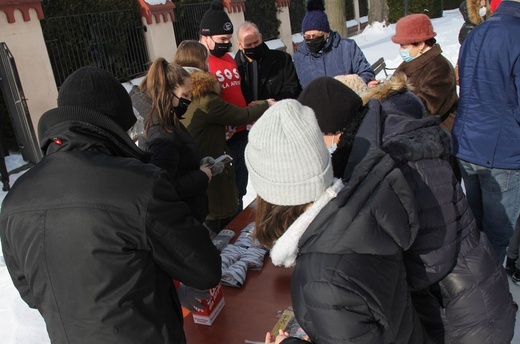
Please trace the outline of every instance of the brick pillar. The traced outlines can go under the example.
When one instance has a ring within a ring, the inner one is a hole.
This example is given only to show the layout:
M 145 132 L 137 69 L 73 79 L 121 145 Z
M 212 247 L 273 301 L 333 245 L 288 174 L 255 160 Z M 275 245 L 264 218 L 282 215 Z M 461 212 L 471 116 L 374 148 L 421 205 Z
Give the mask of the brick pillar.
M 145 35 L 148 53 L 148 55 L 151 61 L 155 60 L 158 57 L 163 57 L 168 61 L 172 61 L 177 49 L 177 45 L 174 33 L 173 25 L 174 17 L 174 10 L 175 6 L 173 2 L 169 0 L 167 0 L 165 4 L 154 5 L 150 5 L 143 0 L 138 0 L 141 6 L 141 15 L 143 23 L 146 27 Z
M 280 38 L 286 47 L 286 52 L 292 55 L 294 53 L 292 37 L 292 32 L 289 13 L 290 0 L 275 0 L 278 8 L 277 15 L 277 19 L 280 20 L 281 24 L 279 28 Z
M 42 114 L 46 111 L 57 106 L 57 88 L 41 27 L 40 20 L 44 18 L 40 0 L 0 0 L 0 41 L 5 42 L 15 60 L 23 90 L 25 95 L 33 126 L 35 129 Z

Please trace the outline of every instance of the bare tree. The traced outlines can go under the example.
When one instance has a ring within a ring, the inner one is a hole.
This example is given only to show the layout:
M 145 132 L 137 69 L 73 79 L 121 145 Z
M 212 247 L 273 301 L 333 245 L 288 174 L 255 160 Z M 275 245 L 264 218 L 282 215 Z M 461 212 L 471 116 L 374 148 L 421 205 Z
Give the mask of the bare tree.
M 374 22 L 383 22 L 388 24 L 389 22 L 388 17 L 389 19 L 389 9 L 387 0 L 368 0 L 369 2 L 368 23 L 371 24 Z M 356 1 L 358 0 L 353 0 Z
M 346 19 L 346 15 L 345 0 L 326 0 L 325 7 L 331 29 L 331 30 L 336 31 L 343 37 L 347 37 Z

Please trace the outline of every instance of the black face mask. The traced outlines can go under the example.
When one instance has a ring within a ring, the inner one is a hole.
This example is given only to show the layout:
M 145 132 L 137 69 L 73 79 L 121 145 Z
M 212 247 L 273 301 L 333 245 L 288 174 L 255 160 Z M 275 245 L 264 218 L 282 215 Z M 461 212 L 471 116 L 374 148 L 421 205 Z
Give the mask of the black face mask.
M 179 103 L 177 106 L 173 107 L 174 114 L 180 119 L 184 119 L 182 116 L 185 114 L 191 102 L 190 100 L 180 97 L 180 98 L 175 95 L 173 96 L 179 99 Z
M 231 44 L 230 42 L 226 43 L 222 43 L 214 42 L 214 49 L 210 50 L 210 52 L 213 56 L 217 57 L 221 57 L 225 55 L 229 50 L 231 48 Z
M 264 54 L 263 43 L 255 47 L 251 48 L 245 48 L 243 49 L 244 55 L 253 60 L 260 60 L 263 58 Z
M 310 52 L 315 53 L 317 53 L 322 49 L 326 42 L 325 37 L 325 35 L 321 35 L 321 36 L 311 39 L 307 40 L 305 40 L 305 42 Z

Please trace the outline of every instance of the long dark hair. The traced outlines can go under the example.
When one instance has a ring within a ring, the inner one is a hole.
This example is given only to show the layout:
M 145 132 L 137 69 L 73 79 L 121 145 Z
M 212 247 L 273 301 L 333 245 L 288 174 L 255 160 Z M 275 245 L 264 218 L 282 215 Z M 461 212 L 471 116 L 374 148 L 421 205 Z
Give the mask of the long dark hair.
M 281 237 L 290 226 L 307 208 L 308 204 L 292 206 L 282 206 L 272 204 L 257 196 L 257 204 L 255 220 L 255 226 L 254 237 L 264 246 L 270 248 L 273 246 L 274 241 Z
M 170 132 L 169 126 L 171 122 L 175 127 L 179 126 L 178 117 L 172 115 L 174 91 L 177 87 L 184 85 L 186 78 L 189 78 L 189 74 L 181 67 L 175 64 L 170 64 L 163 58 L 159 56 L 152 64 L 149 69 L 147 74 L 140 84 L 139 89 L 145 95 L 150 98 L 152 105 L 150 112 L 146 115 L 144 120 L 145 132 L 147 132 L 150 126 L 157 123 L 166 131 Z

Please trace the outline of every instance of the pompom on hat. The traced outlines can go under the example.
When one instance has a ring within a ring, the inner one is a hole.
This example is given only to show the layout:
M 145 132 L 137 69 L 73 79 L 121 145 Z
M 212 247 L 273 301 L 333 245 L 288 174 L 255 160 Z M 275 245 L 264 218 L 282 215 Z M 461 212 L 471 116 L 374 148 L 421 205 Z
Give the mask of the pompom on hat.
M 300 205 L 312 202 L 319 198 L 332 183 L 333 175 L 330 155 L 327 149 L 314 114 L 313 110 L 292 99 L 286 99 L 278 102 L 267 110 L 263 115 L 254 125 L 250 131 L 245 152 L 245 160 L 251 182 L 259 196 L 271 204 L 285 206 Z
M 310 82 L 302 91 L 298 99 L 302 104 L 310 107 L 314 111 L 322 133 L 327 134 L 335 134 L 342 131 L 348 127 L 363 105 L 362 99 L 350 88 L 341 82 L 331 77 L 319 77 Z
M 324 11 L 325 10 L 323 0 L 309 0 L 306 5 L 307 12 L 302 22 L 302 32 L 304 33 L 311 30 L 316 30 L 326 32 L 331 32 L 330 27 L 327 15 Z
M 201 20 L 200 25 L 200 34 L 204 36 L 225 35 L 229 34 L 233 34 L 233 26 L 231 21 L 228 15 L 224 10 L 224 5 L 218 0 L 214 0 L 211 4 L 210 8 L 205 12 Z
M 431 21 L 427 15 L 423 14 L 411 14 L 398 20 L 396 24 L 396 34 L 391 37 L 392 41 L 397 44 L 408 44 L 422 42 L 432 38 L 438 35 L 433 31 L 433 27 Z

